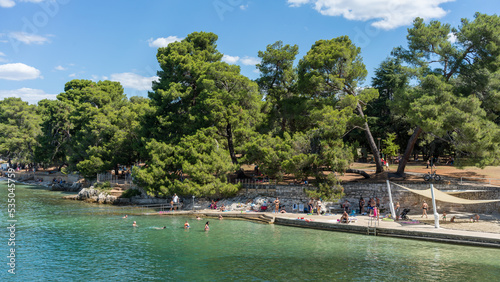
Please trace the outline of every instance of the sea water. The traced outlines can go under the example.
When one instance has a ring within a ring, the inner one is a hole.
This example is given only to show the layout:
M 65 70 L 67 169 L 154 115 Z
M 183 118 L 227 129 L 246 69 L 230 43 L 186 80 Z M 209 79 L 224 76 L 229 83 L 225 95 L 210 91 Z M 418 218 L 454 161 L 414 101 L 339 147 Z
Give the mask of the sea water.
M 211 281 L 287 281 L 291 280 L 420 281 L 497 281 L 500 276 L 500 250 L 411 240 L 314 230 L 256 223 L 240 220 L 205 218 L 197 220 L 193 217 L 130 215 L 124 219 L 127 209 L 62 199 L 66 193 L 49 191 L 44 187 L 16 185 L 15 196 L 15 274 L 9 273 L 9 257 L 11 249 L 8 245 L 11 233 L 7 228 L 11 223 L 8 211 L 8 191 L 5 181 L 0 186 L 0 219 L 2 226 L 0 237 L 0 281 L 148 281 L 152 280 Z M 182 228 L 186 220 L 191 224 L 190 230 Z M 206 221 L 210 222 L 210 231 L 203 231 Z M 133 220 L 137 222 L 138 227 L 132 227 Z

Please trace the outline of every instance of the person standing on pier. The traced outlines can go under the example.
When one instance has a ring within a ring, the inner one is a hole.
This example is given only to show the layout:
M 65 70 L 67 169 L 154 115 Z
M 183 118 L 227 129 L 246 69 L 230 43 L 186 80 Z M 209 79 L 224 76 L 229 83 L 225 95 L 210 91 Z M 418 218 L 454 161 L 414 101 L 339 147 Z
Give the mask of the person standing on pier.
M 278 196 L 274 202 L 275 206 L 275 213 L 279 213 L 279 208 L 280 202 L 278 198 Z
M 428 205 L 424 199 L 422 207 L 423 211 L 423 213 L 421 217 L 423 217 L 425 214 L 426 218 L 428 218 L 427 213 Z
M 175 210 L 177 210 L 177 207 L 179 203 L 179 198 L 176 194 L 175 192 L 173 198 L 173 203 L 175 207 Z

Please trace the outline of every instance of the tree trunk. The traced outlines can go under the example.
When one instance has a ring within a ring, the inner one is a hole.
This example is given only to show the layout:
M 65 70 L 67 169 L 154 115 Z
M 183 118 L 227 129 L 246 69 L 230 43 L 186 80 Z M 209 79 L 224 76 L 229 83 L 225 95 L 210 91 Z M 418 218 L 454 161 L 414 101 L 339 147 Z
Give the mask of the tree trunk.
M 404 174 L 404 171 L 407 163 L 411 155 L 418 138 L 422 131 L 421 127 L 417 127 L 409 140 L 403 157 L 400 161 L 399 166 L 398 164 L 397 174 L 402 175 Z
M 233 165 L 234 164 L 238 164 L 238 161 L 235 155 L 234 148 L 232 130 L 232 128 L 230 123 L 228 123 L 226 129 L 227 138 L 228 144 L 228 148 Z
M 371 133 L 368 123 L 365 121 L 364 125 L 364 129 L 366 137 L 373 154 L 376 166 L 376 173 L 380 173 L 384 170 L 382 162 L 380 157 L 379 150 L 378 150 L 375 142 Z M 357 109 L 360 115 L 364 120 L 365 117 L 361 106 L 358 101 L 357 105 Z
M 61 171 L 62 167 L 66 164 L 64 163 L 63 163 L 58 167 L 57 171 Z

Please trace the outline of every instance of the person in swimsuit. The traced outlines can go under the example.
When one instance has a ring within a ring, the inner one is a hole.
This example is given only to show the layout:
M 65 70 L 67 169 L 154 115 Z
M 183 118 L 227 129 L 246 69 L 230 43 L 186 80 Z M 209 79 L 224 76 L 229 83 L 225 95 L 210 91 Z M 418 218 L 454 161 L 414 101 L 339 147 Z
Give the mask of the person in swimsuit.
M 421 217 L 423 217 L 425 214 L 426 218 L 428 218 L 427 213 L 428 205 L 424 199 L 422 207 L 423 211 L 423 213 Z
M 447 216 L 446 212 L 443 212 L 443 216 L 442 217 L 443 221 L 446 221 L 446 214 Z
M 347 211 L 344 211 L 342 216 L 340 220 L 340 223 L 348 223 L 349 221 L 349 217 Z
M 222 215 L 219 214 L 218 219 L 221 220 L 223 219 Z
M 317 208 L 317 215 L 322 215 L 320 214 L 321 212 L 321 208 L 322 204 L 320 199 L 319 198 L 316 204 Z
M 190 226 L 187 220 L 184 225 L 185 230 L 186 229 L 190 228 Z
M 274 202 L 275 206 L 275 213 L 279 213 L 279 206 L 280 202 L 278 198 L 278 196 Z
M 161 228 L 159 227 L 155 227 L 155 229 L 162 230 L 162 229 L 166 229 L 166 226 L 162 227 Z
M 363 214 L 364 212 L 364 210 L 365 200 L 361 197 L 360 196 L 359 205 L 360 214 Z
M 375 205 L 375 200 L 372 198 L 370 198 L 369 203 L 370 216 L 374 215 L 373 214 L 373 211 L 376 204 Z
M 196 216 L 197 221 L 198 220 L 200 220 L 202 219 L 198 216 Z
M 396 204 L 395 210 L 396 216 L 396 221 L 400 220 L 399 219 L 400 213 L 400 205 L 398 201 Z
M 207 221 L 204 228 L 204 231 L 209 231 L 209 221 Z
M 125 217 L 121 217 L 125 219 L 128 218 L 128 215 L 123 216 Z
M 138 224 L 137 226 L 136 221 L 133 222 L 133 227 L 138 227 Z

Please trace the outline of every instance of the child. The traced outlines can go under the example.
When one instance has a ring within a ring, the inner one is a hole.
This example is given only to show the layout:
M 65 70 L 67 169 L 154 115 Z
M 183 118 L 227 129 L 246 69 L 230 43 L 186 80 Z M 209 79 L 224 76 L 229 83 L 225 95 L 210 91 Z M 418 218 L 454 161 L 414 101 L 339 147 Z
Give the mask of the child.
M 443 212 L 443 218 L 442 216 L 443 221 L 446 221 L 446 214 L 447 216 L 446 212 Z

